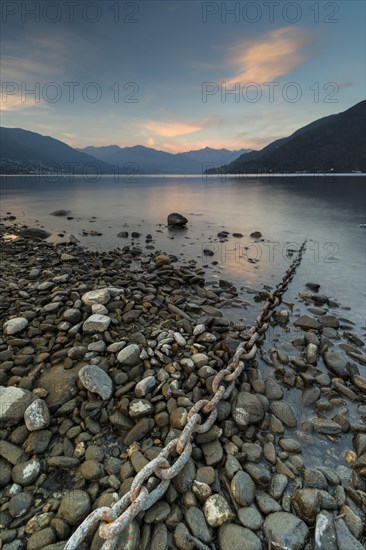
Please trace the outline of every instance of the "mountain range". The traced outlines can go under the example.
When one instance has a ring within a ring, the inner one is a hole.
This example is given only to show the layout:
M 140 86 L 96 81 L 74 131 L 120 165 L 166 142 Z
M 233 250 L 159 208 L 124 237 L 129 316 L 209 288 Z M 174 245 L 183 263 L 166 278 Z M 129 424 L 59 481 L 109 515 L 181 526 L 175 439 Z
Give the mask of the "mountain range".
M 291 173 L 304 171 L 309 172 L 338 172 L 342 173 L 356 171 L 366 172 L 366 99 L 343 112 L 319 119 L 301 128 L 288 137 L 279 139 L 271 143 L 259 151 L 253 151 L 239 157 L 231 163 L 222 166 L 219 170 L 215 169 L 207 170 L 207 173 L 232 173 L 239 174 L 262 173 Z
M 84 173 L 82 171 L 104 173 L 115 173 L 118 167 L 119 173 L 152 174 L 201 174 L 208 168 L 213 166 L 218 167 L 225 163 L 229 163 L 248 150 L 243 149 L 236 151 L 209 148 L 181 153 L 174 154 L 139 145 L 132 147 L 122 148 L 116 145 L 101 147 L 95 147 L 91 146 L 84 149 L 76 149 L 54 138 L 18 128 L 10 128 L 0 127 L 0 165 L 1 173 L 33 172 L 65 172 Z
M 217 168 L 223 164 L 231 163 L 236 158 L 251 150 L 243 149 L 236 151 L 232 151 L 225 149 L 214 149 L 207 147 L 203 149 L 180 153 L 175 154 L 139 145 L 122 148 L 116 145 L 98 147 L 90 146 L 78 151 L 85 153 L 114 166 L 118 166 L 121 172 L 131 170 L 135 167 L 136 173 L 147 174 L 201 174 L 207 169 L 213 167 Z
M 116 145 L 101 147 L 90 146 L 83 149 L 75 149 L 57 139 L 19 128 L 0 128 L 0 173 L 36 173 L 40 172 L 89 173 L 116 173 L 117 167 L 119 173 L 150 174 L 176 174 L 255 173 L 336 172 L 366 171 L 366 102 L 365 100 L 342 112 L 319 119 L 301 128 L 289 136 L 276 140 L 259 151 L 244 149 L 233 151 L 226 149 L 214 149 L 207 147 L 203 149 L 174 154 L 139 145 L 122 148 Z

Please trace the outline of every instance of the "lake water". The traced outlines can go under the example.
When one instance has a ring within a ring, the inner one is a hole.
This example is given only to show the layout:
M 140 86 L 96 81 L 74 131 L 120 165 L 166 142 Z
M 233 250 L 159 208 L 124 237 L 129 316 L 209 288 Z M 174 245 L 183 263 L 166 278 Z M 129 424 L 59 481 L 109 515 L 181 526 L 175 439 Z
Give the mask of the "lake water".
M 243 289 L 243 296 L 251 289 L 261 290 L 264 284 L 274 286 L 291 261 L 287 249 L 297 249 L 304 239 L 308 240 L 307 252 L 285 299 L 290 302 L 309 280 L 320 283 L 322 293 L 337 299 L 342 306 L 351 307 L 350 318 L 360 326 L 365 324 L 365 243 L 366 229 L 358 226 L 365 223 L 366 201 L 366 177 L 245 177 L 160 176 L 120 177 L 116 182 L 113 176 L 103 176 L 92 182 L 75 175 L 71 182 L 67 177 L 7 176 L 1 178 L 1 217 L 10 212 L 17 217 L 16 223 L 43 227 L 53 233 L 50 240 L 63 241 L 57 234 L 62 232 L 75 234 L 85 246 L 103 250 L 133 243 L 145 248 L 145 235 L 151 233 L 155 248 L 176 255 L 183 261 L 195 260 L 202 265 L 207 265 L 208 278 L 213 281 L 222 278 L 232 280 Z M 171 232 L 166 225 L 167 214 L 178 211 L 188 218 L 187 230 Z M 243 238 L 234 238 L 231 234 L 226 243 L 220 243 L 216 233 L 223 231 L 243 233 Z M 51 216 L 50 212 L 60 208 L 70 210 L 74 220 Z M 124 230 L 142 233 L 139 239 L 117 238 L 117 234 Z M 249 236 L 252 231 L 261 231 L 264 241 L 256 244 Z M 83 236 L 83 231 L 101 231 L 102 236 Z M 240 315 L 248 322 L 256 313 L 252 310 Z M 215 256 L 204 256 L 203 249 L 211 249 Z

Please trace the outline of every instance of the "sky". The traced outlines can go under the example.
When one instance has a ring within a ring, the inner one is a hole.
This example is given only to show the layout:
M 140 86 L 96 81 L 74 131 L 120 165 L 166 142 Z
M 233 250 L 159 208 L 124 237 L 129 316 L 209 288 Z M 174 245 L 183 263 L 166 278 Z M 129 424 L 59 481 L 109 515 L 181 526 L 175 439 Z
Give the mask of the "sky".
M 276 139 L 287 135 L 318 118 L 343 111 L 365 98 L 365 2 L 361 0 L 317 1 L 307 0 L 294 2 L 266 0 L 249 1 L 203 2 L 196 0 L 148 0 L 130 1 L 108 0 L 43 0 L 39 1 L 3 0 L 1 4 L 1 126 L 19 127 L 57 138 L 74 147 L 117 145 L 122 147 L 140 144 L 173 153 L 206 147 L 237 149 L 246 148 L 259 149 Z

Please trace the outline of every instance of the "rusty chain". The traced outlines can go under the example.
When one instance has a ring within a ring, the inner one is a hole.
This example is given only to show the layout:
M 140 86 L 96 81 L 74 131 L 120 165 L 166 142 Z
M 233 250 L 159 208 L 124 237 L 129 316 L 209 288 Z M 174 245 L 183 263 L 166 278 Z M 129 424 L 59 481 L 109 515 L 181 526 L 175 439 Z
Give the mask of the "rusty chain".
M 213 396 L 209 399 L 200 399 L 189 411 L 186 424 L 179 437 L 172 440 L 163 448 L 159 454 L 140 470 L 133 480 L 130 491 L 126 494 L 111 507 L 104 506 L 90 513 L 73 534 L 65 546 L 63 550 L 77 550 L 79 545 L 89 533 L 93 533 L 99 524 L 99 536 L 105 540 L 100 550 L 114 550 L 119 534 L 140 512 L 148 509 L 163 496 L 173 478 L 180 472 L 191 456 L 192 448 L 191 441 L 194 433 L 205 433 L 212 427 L 217 417 L 217 405 L 220 400 L 228 398 L 234 388 L 236 381 L 243 371 L 246 362 L 254 358 L 268 328 L 270 319 L 275 309 L 282 301 L 282 296 L 287 289 L 294 276 L 295 272 L 301 261 L 306 242 L 305 240 L 298 252 L 297 256 L 274 291 L 269 296 L 263 307 L 262 312 L 256 319 L 256 325 L 250 328 L 247 334 L 248 339 L 239 344 L 229 365 L 217 373 L 212 383 L 212 390 Z M 151 491 L 143 485 L 146 480 L 150 480 L 150 485 L 155 486 Z M 172 465 L 169 461 L 169 457 L 173 454 L 177 455 Z M 200 412 L 208 415 L 204 422 Z M 155 478 L 151 477 L 155 473 Z

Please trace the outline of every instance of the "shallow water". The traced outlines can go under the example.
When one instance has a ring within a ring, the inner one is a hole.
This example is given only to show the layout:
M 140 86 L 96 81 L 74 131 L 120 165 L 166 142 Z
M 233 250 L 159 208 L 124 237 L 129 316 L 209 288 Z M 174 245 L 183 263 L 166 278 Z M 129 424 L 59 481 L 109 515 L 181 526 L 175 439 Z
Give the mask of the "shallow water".
M 366 177 L 293 177 L 241 178 L 237 177 L 121 176 L 117 182 L 113 176 L 104 176 L 91 183 L 81 176 L 66 177 L 52 176 L 6 176 L 1 178 L 1 216 L 11 211 L 17 218 L 16 223 L 43 227 L 53 233 L 50 240 L 61 241 L 57 234 L 62 231 L 76 235 L 84 245 L 103 250 L 133 243 L 145 247 L 145 234 L 151 233 L 155 248 L 177 255 L 183 261 L 194 259 L 202 265 L 208 265 L 213 281 L 222 278 L 232 280 L 240 287 L 262 289 L 263 285 L 274 285 L 292 260 L 288 255 L 288 249 L 297 249 L 304 239 L 308 239 L 307 252 L 285 299 L 291 301 L 308 280 L 321 283 L 321 293 L 338 299 L 342 306 L 350 307 L 351 311 L 348 315 L 356 324 L 365 325 L 365 229 L 358 225 L 365 223 L 366 199 Z M 166 225 L 167 214 L 176 211 L 184 214 L 189 220 L 186 231 L 170 231 Z M 221 243 L 216 234 L 223 230 L 243 233 L 243 238 L 229 237 L 228 242 Z M 60 208 L 70 210 L 74 219 L 50 216 L 50 212 Z M 124 230 L 141 232 L 140 239 L 117 238 L 117 234 Z M 248 235 L 255 230 L 261 231 L 264 241 L 255 243 Z M 82 236 L 82 230 L 102 232 L 102 236 Z M 214 256 L 205 256 L 202 251 L 207 248 L 215 252 Z M 255 264 L 248 262 L 249 258 L 259 260 Z M 218 261 L 219 265 L 213 266 L 211 261 Z

